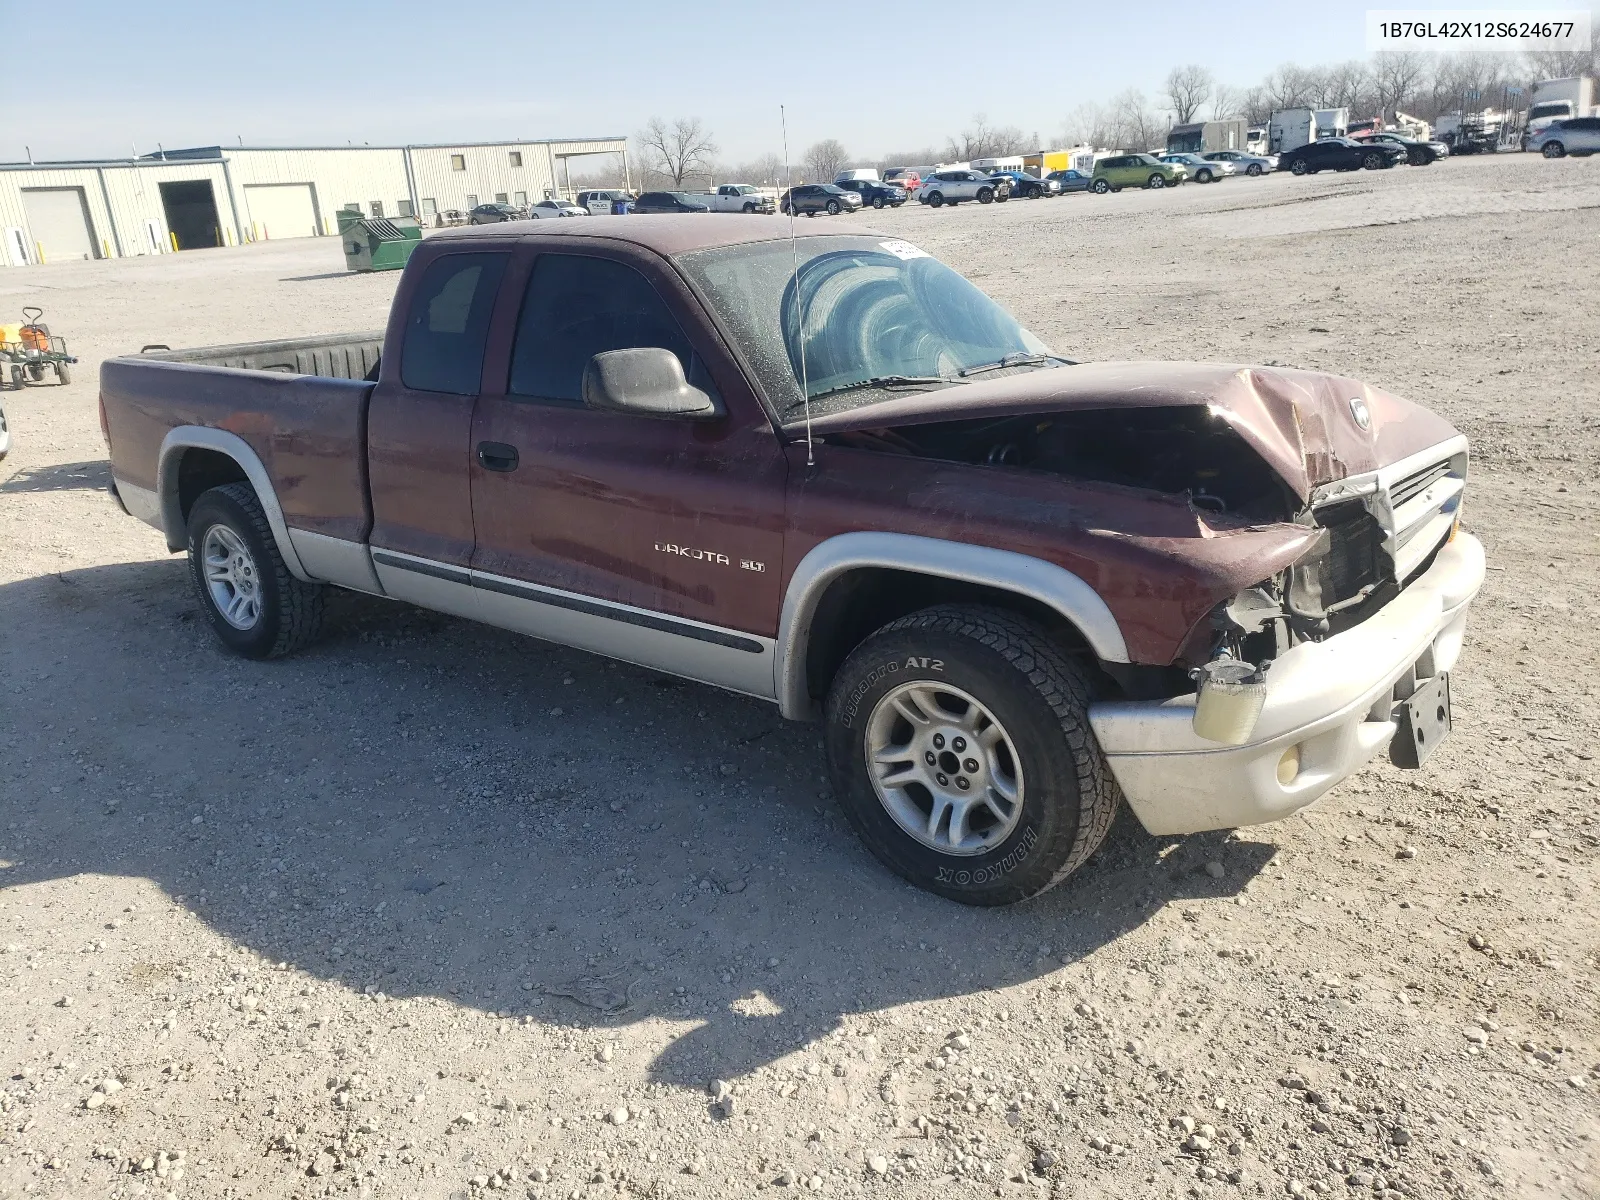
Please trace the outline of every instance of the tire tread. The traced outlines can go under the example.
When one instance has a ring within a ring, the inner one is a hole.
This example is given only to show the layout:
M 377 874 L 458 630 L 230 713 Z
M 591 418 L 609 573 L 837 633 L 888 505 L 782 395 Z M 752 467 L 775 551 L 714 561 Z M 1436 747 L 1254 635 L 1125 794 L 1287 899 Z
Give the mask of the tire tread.
M 237 482 L 220 486 L 213 490 L 226 496 L 240 507 L 266 551 L 264 567 L 272 572 L 277 603 L 277 632 L 275 640 L 263 657 L 268 658 L 282 657 L 304 648 L 320 636 L 326 612 L 326 588 L 301 581 L 290 572 L 279 550 L 270 524 L 253 487 L 249 483 Z

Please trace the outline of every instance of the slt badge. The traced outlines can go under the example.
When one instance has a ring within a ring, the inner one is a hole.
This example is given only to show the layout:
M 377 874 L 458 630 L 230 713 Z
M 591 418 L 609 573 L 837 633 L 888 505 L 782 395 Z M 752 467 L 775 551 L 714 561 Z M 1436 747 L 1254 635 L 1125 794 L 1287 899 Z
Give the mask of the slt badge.
M 1362 397 L 1351 397 L 1348 402 L 1352 416 L 1357 426 L 1365 432 L 1371 428 L 1371 415 L 1367 404 Z

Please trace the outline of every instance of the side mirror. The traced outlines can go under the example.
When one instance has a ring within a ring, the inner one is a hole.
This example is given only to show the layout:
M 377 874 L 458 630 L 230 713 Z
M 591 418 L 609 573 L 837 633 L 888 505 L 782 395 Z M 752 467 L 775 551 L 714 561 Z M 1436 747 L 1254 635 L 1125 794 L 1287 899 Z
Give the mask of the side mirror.
M 721 415 L 720 409 L 707 393 L 688 384 L 678 357 L 664 348 L 644 347 L 609 351 L 595 355 L 586 366 L 581 385 L 582 398 L 586 407 L 597 410 L 663 418 L 711 419 Z

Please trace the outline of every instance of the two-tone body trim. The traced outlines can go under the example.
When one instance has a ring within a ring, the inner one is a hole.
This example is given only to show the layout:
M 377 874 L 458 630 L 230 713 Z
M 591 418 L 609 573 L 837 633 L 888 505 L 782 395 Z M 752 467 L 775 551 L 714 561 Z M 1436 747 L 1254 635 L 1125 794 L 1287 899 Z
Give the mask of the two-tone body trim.
M 386 594 L 499 627 L 768 700 L 772 698 L 774 641 L 756 635 L 384 549 L 372 549 L 371 560 Z
M 185 425 L 172 428 L 164 438 L 159 452 L 156 491 L 159 500 L 162 528 L 165 533 L 169 550 L 176 553 L 186 548 L 187 526 L 181 503 L 178 466 L 185 450 L 195 448 L 211 450 L 224 454 L 239 465 L 256 493 L 285 564 L 294 576 L 303 581 L 311 581 L 291 540 L 282 509 L 267 471 L 254 450 L 238 435 L 215 428 Z
M 805 673 L 812 618 L 830 584 L 853 569 L 884 568 L 978 584 L 1026 596 L 1053 608 L 1077 628 L 1102 662 L 1130 662 L 1123 635 L 1114 615 L 1099 594 L 1079 576 L 1042 559 L 994 548 L 897 533 L 863 531 L 837 535 L 818 544 L 797 565 L 787 587 L 778 629 L 775 690 L 784 717 L 803 721 L 815 716 Z

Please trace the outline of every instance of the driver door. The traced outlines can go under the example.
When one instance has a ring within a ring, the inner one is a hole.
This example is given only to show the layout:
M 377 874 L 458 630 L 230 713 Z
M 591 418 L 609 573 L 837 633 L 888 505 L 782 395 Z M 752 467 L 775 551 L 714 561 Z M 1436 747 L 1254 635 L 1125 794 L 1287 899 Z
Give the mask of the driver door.
M 474 586 L 484 592 L 485 618 L 497 624 L 755 695 L 773 694 L 772 647 L 778 620 L 786 464 L 775 429 L 692 293 L 661 259 L 640 247 L 570 239 L 525 242 L 518 267 L 522 293 L 507 373 L 480 397 L 473 420 L 472 509 L 477 538 L 473 561 Z M 721 403 L 722 416 L 700 421 L 591 410 L 580 400 L 583 371 L 595 353 L 637 347 L 662 347 L 678 355 L 688 381 Z

